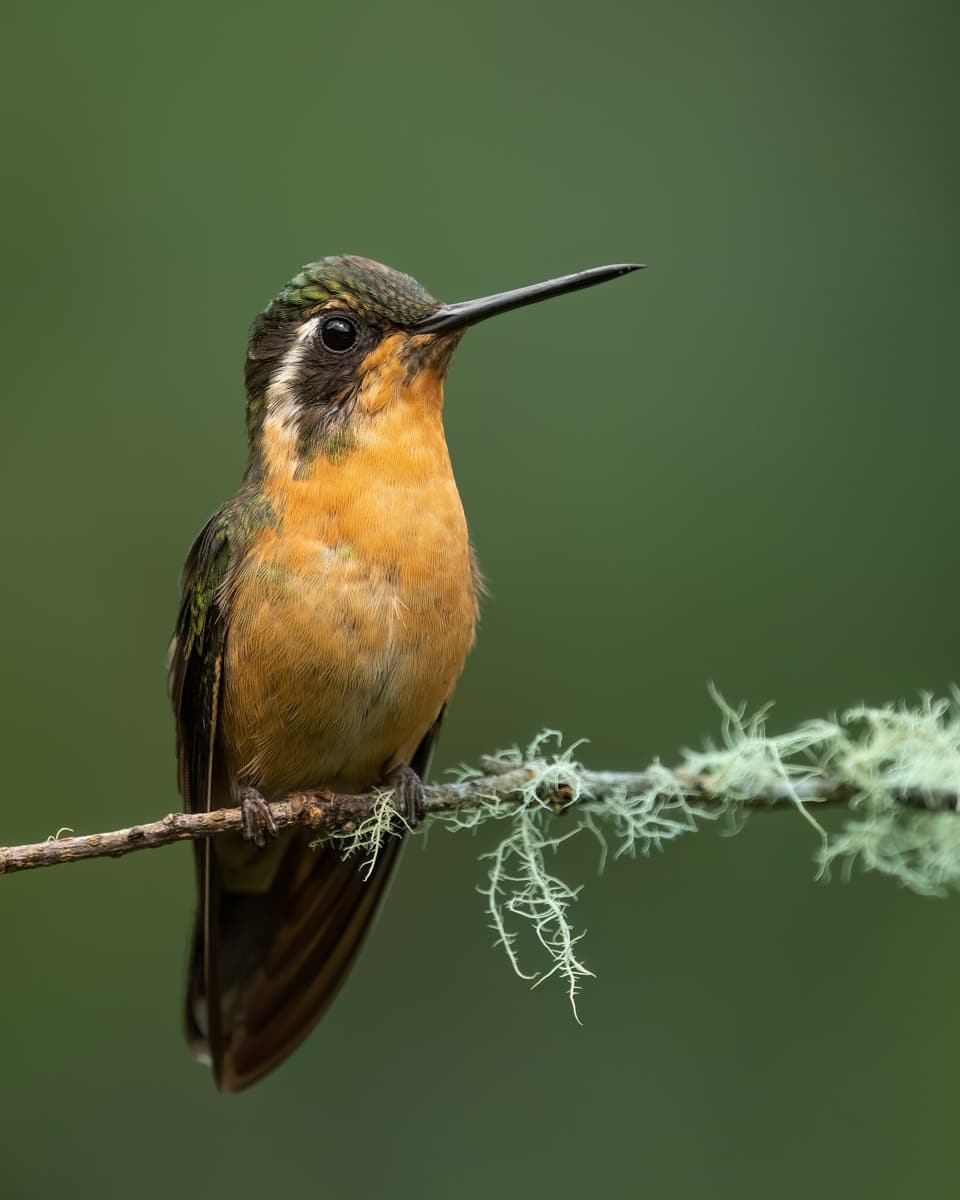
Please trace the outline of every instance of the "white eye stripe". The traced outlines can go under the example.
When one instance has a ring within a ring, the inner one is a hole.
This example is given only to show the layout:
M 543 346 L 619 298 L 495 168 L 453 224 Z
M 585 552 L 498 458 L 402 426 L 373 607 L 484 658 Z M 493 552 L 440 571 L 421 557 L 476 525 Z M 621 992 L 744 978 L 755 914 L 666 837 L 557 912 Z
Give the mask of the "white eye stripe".
M 283 407 L 291 411 L 294 407 L 292 397 L 288 393 L 296 382 L 299 374 L 299 365 L 304 356 L 304 342 L 311 336 L 319 321 L 320 317 L 315 317 L 302 324 L 296 331 L 296 339 L 285 352 L 275 373 L 271 379 L 268 389 L 267 395 L 275 404 L 279 399 Z
M 322 317 L 318 315 L 311 318 L 298 327 L 297 332 L 297 343 L 302 342 L 311 336 L 316 329 Z

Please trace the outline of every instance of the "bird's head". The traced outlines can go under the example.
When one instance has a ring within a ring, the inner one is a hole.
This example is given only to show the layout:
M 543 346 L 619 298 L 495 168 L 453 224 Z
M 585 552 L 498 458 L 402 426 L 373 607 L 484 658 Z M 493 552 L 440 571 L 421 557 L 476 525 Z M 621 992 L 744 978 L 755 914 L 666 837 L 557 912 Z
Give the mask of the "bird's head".
M 296 440 L 298 458 L 312 458 L 319 452 L 335 458 L 350 426 L 402 401 L 441 406 L 443 379 L 453 350 L 467 326 L 501 312 L 596 284 L 638 268 L 632 264 L 605 266 L 480 299 L 443 305 L 411 277 L 365 258 L 340 255 L 307 265 L 292 279 L 253 324 L 247 357 L 248 426 L 252 445 L 257 443 L 267 422 Z

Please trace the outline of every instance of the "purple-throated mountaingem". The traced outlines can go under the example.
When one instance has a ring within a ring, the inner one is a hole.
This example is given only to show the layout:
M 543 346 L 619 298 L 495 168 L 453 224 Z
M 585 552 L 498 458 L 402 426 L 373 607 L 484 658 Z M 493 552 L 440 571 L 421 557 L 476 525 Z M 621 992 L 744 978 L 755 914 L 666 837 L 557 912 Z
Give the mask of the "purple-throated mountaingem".
M 474 637 L 480 583 L 442 426 L 443 381 L 452 352 L 467 327 L 489 316 L 611 279 L 637 268 L 632 265 L 607 266 L 473 301 L 442 305 L 411 278 L 364 258 L 337 256 L 304 267 L 253 324 L 246 363 L 249 462 L 240 490 L 207 522 L 188 555 L 169 671 L 177 726 L 180 788 L 187 808 L 198 811 L 242 804 L 246 834 L 226 834 L 197 845 L 200 897 L 191 960 L 186 1013 L 188 1037 L 197 1055 L 210 1061 L 219 1088 L 242 1090 L 274 1068 L 302 1041 L 330 1003 L 353 962 L 396 862 L 402 839 L 389 838 L 369 879 L 331 846 L 310 849 L 311 834 L 288 830 L 276 837 L 265 802 L 314 786 L 352 794 L 390 785 L 414 816 L 434 738 Z

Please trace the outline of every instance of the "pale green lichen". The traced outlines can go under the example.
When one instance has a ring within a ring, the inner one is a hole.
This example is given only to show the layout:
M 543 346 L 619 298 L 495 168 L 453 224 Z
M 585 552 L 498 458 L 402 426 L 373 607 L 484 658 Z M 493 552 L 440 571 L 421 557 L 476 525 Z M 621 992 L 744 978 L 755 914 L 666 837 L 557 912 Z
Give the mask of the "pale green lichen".
M 364 879 L 369 879 L 377 863 L 381 849 L 386 838 L 398 835 L 411 828 L 394 803 L 394 792 L 388 789 L 377 793 L 369 816 L 353 827 L 333 831 L 311 844 L 312 847 L 324 843 L 332 843 L 337 846 L 342 858 L 346 859 L 355 855 L 360 855 L 364 858 L 359 869 Z
M 603 866 L 610 837 L 615 843 L 614 857 L 647 855 L 725 811 L 736 823 L 756 797 L 771 793 L 787 797 L 818 834 L 817 858 L 822 876 L 834 862 L 892 875 L 904 885 L 922 894 L 940 894 L 948 887 L 960 887 L 960 815 L 952 812 L 923 812 L 904 807 L 895 797 L 906 788 L 927 792 L 960 790 L 960 696 L 955 691 L 948 700 L 924 697 L 918 707 L 852 708 L 839 720 L 811 720 L 783 734 L 771 735 L 767 728 L 769 705 L 752 714 L 730 706 L 714 688 L 710 691 L 723 717 L 720 744 L 684 753 L 679 773 L 656 761 L 644 770 L 649 786 L 635 793 L 619 787 L 596 801 L 589 796 L 572 748 L 559 752 L 559 734 L 541 735 L 525 754 L 515 749 L 496 758 L 506 766 L 527 763 L 537 768 L 517 808 L 493 798 L 476 809 L 443 817 L 449 828 L 473 828 L 490 819 L 512 818 L 511 831 L 485 859 L 490 863 L 487 886 L 482 888 L 493 927 L 517 974 L 536 983 L 559 974 L 573 1003 L 581 980 L 593 973 L 584 965 L 578 945 L 583 935 L 570 925 L 570 908 L 580 892 L 546 869 L 544 855 L 584 830 L 601 840 Z M 828 834 L 813 815 L 817 781 L 826 776 L 851 790 L 850 810 L 857 816 L 838 834 Z M 510 917 L 531 922 L 547 955 L 547 968 L 533 975 L 520 967 Z M 547 832 L 554 813 L 539 797 L 543 787 L 567 786 L 576 806 L 563 820 L 574 823 L 559 837 Z M 690 776 L 709 777 L 711 793 L 724 796 L 720 808 L 704 808 L 702 794 L 679 781 Z M 558 753 L 545 758 L 542 751 L 548 736 L 557 740 Z
M 695 775 L 710 775 L 712 791 L 726 796 L 730 805 L 736 809 L 743 802 L 771 789 L 782 788 L 801 814 L 820 836 L 822 845 L 827 844 L 827 835 L 799 795 L 798 786 L 822 774 L 820 750 L 838 735 L 838 726 L 834 722 L 812 720 L 785 734 L 772 736 L 767 733 L 766 721 L 773 704 L 768 704 L 748 716 L 745 707 L 733 708 L 711 684 L 709 693 L 720 710 L 722 722 L 720 747 L 708 742 L 704 751 L 684 750 L 683 769 Z
M 924 696 L 918 706 L 858 707 L 833 720 L 813 720 L 779 736 L 767 733 L 769 705 L 752 714 L 732 707 L 712 688 L 722 719 L 721 741 L 700 751 L 686 750 L 676 772 L 655 761 L 642 772 L 642 788 L 605 787 L 599 797 L 591 792 L 591 777 L 573 757 L 579 742 L 564 749 L 557 731 L 546 731 L 522 752 L 516 747 L 485 762 L 483 771 L 463 767 L 457 776 L 461 782 L 523 767 L 528 776 L 519 793 L 507 800 L 493 794 L 472 798 L 472 806 L 431 817 L 451 830 L 474 830 L 492 821 L 508 822 L 508 833 L 482 859 L 488 866 L 487 884 L 481 888 L 491 925 L 516 974 L 536 985 L 553 976 L 562 979 L 574 1010 L 581 980 L 593 974 L 581 958 L 582 933 L 572 924 L 571 911 L 581 889 L 565 882 L 546 864 L 565 842 L 586 831 L 600 841 L 602 870 L 612 842 L 614 858 L 645 856 L 725 813 L 737 828 L 758 801 L 790 801 L 817 833 L 820 876 L 837 862 L 848 876 L 854 865 L 888 874 L 920 894 L 937 895 L 960 884 L 960 814 L 909 807 L 902 802 L 905 791 L 921 803 L 960 793 L 960 692 L 944 700 Z M 354 832 L 336 835 L 345 854 L 362 852 L 369 875 L 383 839 L 406 824 L 392 806 L 390 793 L 381 793 L 371 814 Z M 848 796 L 852 818 L 840 833 L 829 834 L 812 814 L 825 780 Z M 547 960 L 541 971 L 523 969 L 517 942 L 523 928 L 532 931 Z
M 498 946 L 502 946 L 516 974 L 536 986 L 555 974 L 564 980 L 575 1015 L 580 980 L 592 974 L 579 957 L 576 947 L 583 935 L 574 931 L 568 915 L 580 889 L 569 886 L 546 868 L 546 856 L 586 826 L 582 820 L 560 835 L 551 835 L 549 829 L 556 810 L 541 797 L 560 791 L 570 796 L 566 807 L 577 806 L 584 794 L 580 766 L 572 757 L 580 742 L 562 750 L 560 733 L 549 729 L 537 736 L 523 754 L 517 747 L 494 755 L 495 764 L 505 769 L 522 764 L 531 772 L 518 801 L 506 802 L 493 795 L 484 799 L 473 809 L 440 814 L 438 818 L 450 830 L 473 830 L 484 821 L 510 819 L 511 829 L 494 850 L 480 857 L 489 864 L 487 885 L 481 889 Z M 530 974 L 521 968 L 516 947 L 517 929 L 511 927 L 511 917 L 532 929 L 550 964 L 546 970 Z M 544 747 L 552 740 L 557 743 L 557 753 L 544 755 Z M 476 777 L 467 767 L 458 774 L 461 779 Z
M 682 785 L 675 773 L 655 760 L 644 770 L 645 786 L 636 790 L 621 786 L 607 790 L 601 798 L 591 798 L 582 803 L 578 817 L 578 827 L 589 831 L 597 838 L 601 848 L 599 868 L 601 874 L 606 865 L 611 837 L 615 844 L 613 858 L 648 856 L 683 835 L 698 830 L 698 822 L 715 820 L 726 810 L 726 804 L 710 809 L 692 802 L 693 792 Z
M 920 706 L 890 705 L 880 708 L 860 707 L 848 710 L 823 758 L 832 773 L 847 781 L 854 793 L 850 806 L 857 817 L 820 852 L 821 874 L 826 874 L 833 863 L 840 861 L 848 877 L 854 865 L 893 876 L 910 889 L 925 895 L 943 895 L 947 889 L 960 887 L 960 815 L 954 812 L 916 811 L 896 802 L 896 794 L 909 790 L 920 800 L 932 801 L 937 794 L 960 792 L 960 694 L 955 688 L 947 699 L 923 695 Z
M 844 832 L 831 837 L 828 845 L 820 854 L 821 874 L 826 874 L 831 864 L 839 860 L 847 879 L 856 863 L 866 871 L 875 871 L 892 876 L 905 886 L 922 895 L 943 896 L 950 888 L 960 888 L 960 818 L 953 812 L 911 812 L 902 810 L 879 812 L 848 824 Z
M 656 763 L 647 770 L 647 785 L 637 793 L 620 788 L 598 800 L 592 796 L 580 765 L 572 756 L 582 741 L 562 749 L 560 733 L 550 730 L 540 734 L 523 752 L 516 747 L 493 756 L 496 768 L 505 770 L 522 764 L 530 773 L 517 799 L 508 802 L 494 796 L 481 800 L 477 807 L 439 815 L 437 819 L 451 830 L 472 830 L 490 820 L 510 820 L 510 831 L 493 850 L 480 856 L 488 865 L 487 885 L 481 888 L 496 941 L 505 951 L 515 974 L 537 986 L 554 975 L 562 980 L 574 1011 L 581 980 L 593 974 L 582 959 L 578 946 L 584 934 L 572 925 L 569 913 L 581 890 L 563 881 L 547 867 L 547 856 L 581 832 L 591 832 L 601 843 L 601 870 L 607 857 L 609 838 L 615 842 L 615 857 L 645 855 L 697 827 L 697 820 L 714 818 L 718 813 L 695 808 L 671 772 Z M 521 967 L 516 944 L 520 929 L 531 928 L 548 961 L 544 969 L 529 973 Z M 560 793 L 568 798 L 559 810 L 542 797 Z M 461 780 L 476 777 L 479 773 L 466 768 L 458 775 Z M 552 832 L 558 815 L 566 827 L 559 833 Z M 550 741 L 556 742 L 556 752 L 544 753 Z

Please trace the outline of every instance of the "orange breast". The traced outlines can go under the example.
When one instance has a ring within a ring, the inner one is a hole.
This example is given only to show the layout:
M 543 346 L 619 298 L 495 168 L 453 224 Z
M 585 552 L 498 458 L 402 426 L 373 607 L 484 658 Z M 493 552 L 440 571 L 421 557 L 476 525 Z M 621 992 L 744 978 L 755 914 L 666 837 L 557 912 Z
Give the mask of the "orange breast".
M 265 531 L 242 565 L 233 599 L 225 659 L 221 731 L 236 776 L 268 794 L 322 784 L 342 791 L 366 789 L 394 764 L 408 761 L 454 688 L 474 636 L 477 602 L 469 535 L 445 444 L 439 407 L 410 394 L 371 416 L 359 415 L 350 430 L 355 444 L 341 457 L 319 456 L 308 464 L 296 461 L 296 442 L 282 426 L 265 430 L 266 489 L 278 515 L 276 526 Z

